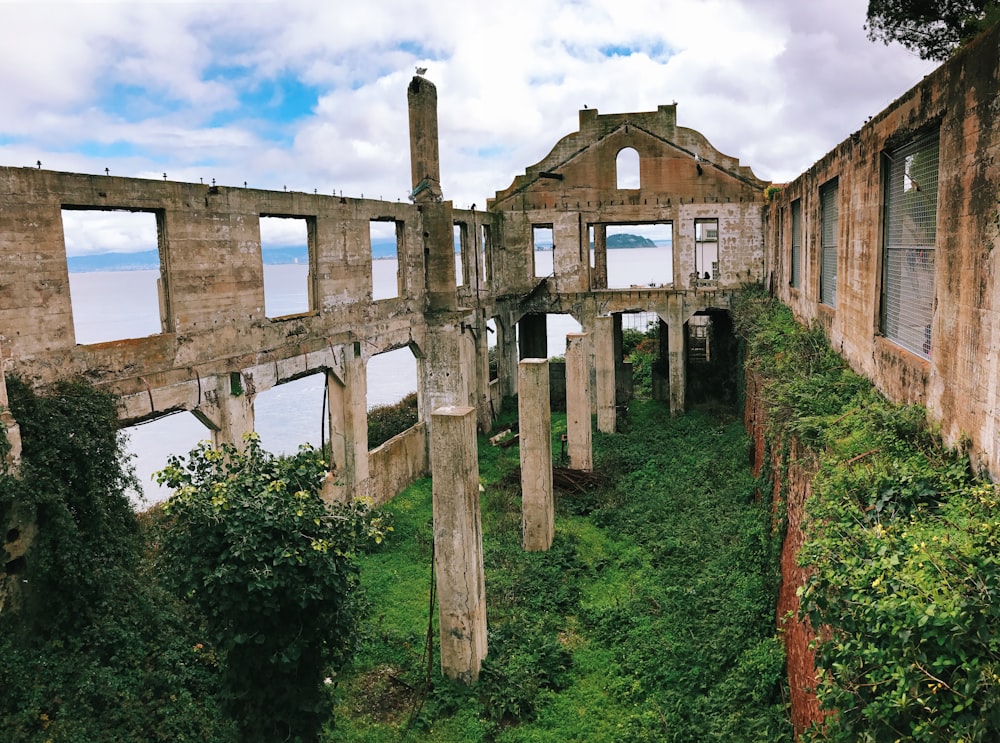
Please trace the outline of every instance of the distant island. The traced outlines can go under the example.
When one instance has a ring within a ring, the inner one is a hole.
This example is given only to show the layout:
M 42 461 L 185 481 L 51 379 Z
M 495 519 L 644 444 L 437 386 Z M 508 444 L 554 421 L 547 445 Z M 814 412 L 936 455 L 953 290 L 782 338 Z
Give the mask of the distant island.
M 646 248 L 657 247 L 657 243 L 648 238 L 633 234 L 624 233 L 609 235 L 606 240 L 606 247 L 609 249 L 623 249 Z M 536 244 L 535 251 L 552 251 L 552 245 L 548 243 L 544 244 Z M 589 245 L 592 250 L 595 246 L 593 240 Z
M 606 240 L 606 245 L 608 249 L 620 249 L 641 248 L 656 247 L 656 243 L 652 239 L 637 235 L 624 233 L 609 235 Z

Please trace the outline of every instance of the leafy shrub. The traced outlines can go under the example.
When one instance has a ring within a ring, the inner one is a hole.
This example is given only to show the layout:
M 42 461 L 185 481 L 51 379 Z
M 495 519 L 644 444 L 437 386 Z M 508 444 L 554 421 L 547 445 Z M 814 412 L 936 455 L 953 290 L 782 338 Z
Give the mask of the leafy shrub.
M 222 696 L 226 710 L 239 724 L 242 741 L 314 740 L 329 711 L 323 678 L 342 668 L 350 658 L 362 608 L 358 589 L 358 569 L 353 558 L 354 549 L 366 536 L 365 506 L 330 507 L 318 495 L 327 469 L 318 451 L 306 445 L 291 457 L 274 457 L 261 449 L 257 435 L 249 435 L 242 452 L 229 445 L 217 449 L 203 443 L 186 458 L 173 457 L 157 478 L 176 492 L 164 506 L 166 519 L 159 559 L 167 585 L 205 616 L 207 636 L 218 654 L 222 678 Z
M 571 653 L 560 643 L 555 631 L 541 626 L 528 624 L 523 617 L 518 621 L 508 621 L 491 630 L 489 639 L 490 653 L 482 664 L 478 689 L 479 700 L 484 716 L 494 723 L 528 722 L 534 718 L 536 701 L 540 692 L 547 689 L 557 691 L 568 683 L 567 672 L 572 663 Z
M 24 522 L 38 527 L 20 575 L 23 598 L 20 609 L 0 614 L 0 726 L 5 741 L 134 741 L 235 740 L 235 731 L 216 705 L 217 668 L 193 617 L 159 586 L 145 567 L 143 532 L 124 491 L 133 480 L 122 449 L 115 398 L 79 380 L 60 383 L 47 395 L 39 398 L 24 383 L 9 379 L 10 404 L 22 430 L 24 453 L 19 478 L 0 476 L 0 514 L 18 513 Z

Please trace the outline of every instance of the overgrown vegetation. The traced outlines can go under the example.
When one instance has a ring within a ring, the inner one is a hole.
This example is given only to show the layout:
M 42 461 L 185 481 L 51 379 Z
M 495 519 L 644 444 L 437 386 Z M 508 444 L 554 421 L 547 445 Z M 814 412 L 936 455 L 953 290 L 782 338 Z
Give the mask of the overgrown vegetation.
M 374 449 L 400 433 L 415 425 L 418 421 L 418 400 L 416 392 L 412 392 L 396 403 L 371 408 L 368 412 L 368 450 Z
M 815 460 L 817 467 L 800 561 L 812 571 L 802 596 L 802 612 L 820 632 L 816 643 L 820 702 L 831 715 L 807 734 L 809 740 L 993 741 L 1000 737 L 1000 626 L 995 595 L 1000 587 L 1000 528 L 997 487 L 975 476 L 966 455 L 945 449 L 922 409 L 889 403 L 832 352 L 821 330 L 797 325 L 790 311 L 760 292 L 748 292 L 735 313 L 740 332 L 747 340 L 751 367 L 765 383 L 765 396 L 770 402 L 770 450 L 786 458 L 789 438 L 796 437 Z
M 10 405 L 23 433 L 23 458 L 19 477 L 0 476 L 0 516 L 5 524 L 37 525 L 37 535 L 16 576 L 20 581 L 21 609 L 0 614 L 0 730 L 5 741 L 69 741 L 75 743 L 110 740 L 235 741 L 234 726 L 221 713 L 214 694 L 219 670 L 210 652 L 198 653 L 198 620 L 158 584 L 144 559 L 144 535 L 125 492 L 133 477 L 124 460 L 114 398 L 81 382 L 60 383 L 49 397 L 37 397 L 18 379 L 8 379 Z
M 83 382 L 64 382 L 42 398 L 16 379 L 8 381 L 11 407 L 22 431 L 23 457 L 20 475 L 0 474 L 0 514 L 10 543 L 29 530 L 35 534 L 24 557 L 6 563 L 5 581 L 18 580 L 18 608 L 0 613 L 0 732 L 4 741 L 298 741 L 313 740 L 332 709 L 332 694 L 323 677 L 335 674 L 349 659 L 360 613 L 353 550 L 383 536 L 388 526 L 361 507 L 330 510 L 318 498 L 326 468 L 317 451 L 305 448 L 293 457 L 273 457 L 261 451 L 255 438 L 248 441 L 246 450 L 198 448 L 187 459 L 173 458 L 161 478 L 179 491 L 163 509 L 137 518 L 125 492 L 135 481 L 124 455 L 115 399 Z
M 204 442 L 186 457 L 172 457 L 157 479 L 175 492 L 164 505 L 159 549 L 155 559 L 166 585 L 204 617 L 206 637 L 217 656 L 220 669 L 220 696 L 228 716 L 237 722 L 241 741 L 313 741 L 331 709 L 323 678 L 340 671 L 350 659 L 363 608 L 358 599 L 358 571 L 352 551 L 368 537 L 367 508 L 358 501 L 352 507 L 327 505 L 319 495 L 328 468 L 320 452 L 306 445 L 293 457 L 275 457 L 261 449 L 257 435 L 247 437 L 242 452 L 230 444 L 216 448 Z
M 770 506 L 756 500 L 756 484 L 746 469 L 748 441 L 737 418 L 696 413 L 672 420 L 659 402 L 636 401 L 624 432 L 595 439 L 598 468 L 613 475 L 611 486 L 583 495 L 559 495 L 555 543 L 547 553 L 525 553 L 521 548 L 520 498 L 517 486 L 504 484 L 505 475 L 518 465 L 517 448 L 500 449 L 480 440 L 484 548 L 490 646 L 479 684 L 470 690 L 441 678 L 436 657 L 427 655 L 427 638 L 438 638 L 429 602 L 432 525 L 429 481 L 420 481 L 389 504 L 397 527 L 388 548 L 362 559 L 362 578 L 373 606 L 353 672 L 345 680 L 331 741 L 477 741 L 622 741 L 791 740 L 782 691 L 784 653 L 774 628 L 777 547 L 770 530 Z M 555 416 L 553 439 L 565 432 L 564 417 Z

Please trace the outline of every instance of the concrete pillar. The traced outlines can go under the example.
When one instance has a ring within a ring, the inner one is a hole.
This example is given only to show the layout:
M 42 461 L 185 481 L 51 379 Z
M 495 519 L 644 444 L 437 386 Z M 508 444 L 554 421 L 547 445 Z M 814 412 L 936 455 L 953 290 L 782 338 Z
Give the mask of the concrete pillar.
M 616 377 L 617 365 L 614 353 L 614 319 L 610 316 L 595 317 L 593 338 L 596 391 L 597 425 L 599 431 L 606 433 L 614 433 L 616 429 Z
M 518 348 L 514 323 L 508 323 L 507 319 L 498 316 L 496 320 L 498 364 L 498 375 L 501 381 L 503 396 L 508 397 L 517 394 L 517 376 Z
M 442 195 L 440 177 L 436 86 L 421 76 L 414 76 L 409 84 L 407 93 L 409 120 L 412 192 L 411 197 L 417 203 L 431 202 L 440 200 Z
M 554 507 L 552 473 L 551 421 L 548 364 L 548 359 L 531 358 L 522 360 L 519 364 L 518 394 L 522 503 L 523 546 L 526 551 L 547 551 L 551 545 L 554 533 Z
M 460 318 L 453 318 L 448 321 L 441 321 L 428 325 L 423 357 L 419 362 L 419 378 L 418 383 L 421 387 L 421 398 L 426 410 L 432 414 L 438 407 L 469 406 L 475 404 L 474 393 L 475 346 L 471 333 Z M 428 424 L 433 427 L 431 418 L 426 418 Z
M 670 411 L 671 415 L 678 415 L 683 414 L 685 407 L 685 387 L 686 347 L 684 335 L 685 324 L 683 320 L 683 316 L 678 313 L 672 313 L 668 327 L 668 342 Z
M 478 427 L 481 432 L 486 433 L 491 429 L 493 420 L 493 411 L 490 402 L 489 336 L 487 325 L 488 318 L 485 311 L 479 309 L 476 313 L 477 323 L 476 331 L 472 338 L 474 346 L 475 380 L 475 387 L 473 395 L 476 402 Z
M 475 408 L 467 406 L 440 407 L 432 413 L 431 448 L 434 543 L 436 586 L 439 608 L 441 666 L 443 675 L 471 684 L 477 681 L 482 660 L 487 656 L 486 610 L 479 495 L 478 462 L 475 428 Z
M 544 359 L 548 358 L 547 339 L 547 316 L 543 314 L 527 314 L 522 317 L 518 324 L 518 343 L 520 359 Z
M 608 287 L 607 266 L 606 225 L 602 224 L 596 224 L 593 226 L 594 232 L 594 240 L 595 246 L 594 265 L 592 277 L 592 289 L 604 289 Z
M 440 177 L 436 87 L 423 77 L 414 76 L 408 87 L 408 99 L 412 189 L 411 198 L 419 206 L 424 240 L 425 276 L 429 310 L 453 310 L 457 305 L 452 203 L 443 201 Z
M 588 471 L 593 470 L 591 405 L 590 378 L 588 347 L 589 343 L 589 335 L 585 333 L 569 333 L 567 337 L 567 345 L 565 357 L 566 377 L 568 454 L 571 468 Z
M 359 345 L 352 343 L 334 348 L 335 362 L 334 369 L 328 370 L 326 377 L 328 406 L 329 436 L 333 475 L 329 487 L 325 489 L 324 496 L 335 500 L 348 501 L 354 496 L 363 494 L 364 483 L 369 479 L 367 402 L 367 385 L 366 372 Z
M 4 459 L 0 464 L 0 471 L 6 468 L 16 470 L 20 462 L 22 447 L 19 427 L 10 410 L 4 372 L 2 366 L 2 358 L 0 358 L 0 435 L 5 435 L 10 447 Z
M 208 421 L 212 430 L 213 445 L 218 446 L 228 443 L 242 449 L 244 445 L 244 435 L 254 431 L 254 416 L 253 399 L 245 388 L 243 376 L 239 371 L 216 377 L 215 394 L 200 406 L 201 418 Z
M 658 319 L 657 325 L 658 341 L 658 357 L 652 368 L 651 382 L 653 399 L 666 402 L 670 400 L 669 365 L 669 343 L 668 326 L 662 319 Z

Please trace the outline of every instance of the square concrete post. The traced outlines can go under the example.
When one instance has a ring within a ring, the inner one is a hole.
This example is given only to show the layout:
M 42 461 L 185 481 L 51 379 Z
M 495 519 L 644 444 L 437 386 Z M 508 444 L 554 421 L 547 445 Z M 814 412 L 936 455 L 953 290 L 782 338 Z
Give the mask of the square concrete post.
M 614 318 L 610 316 L 598 316 L 594 321 L 595 330 L 593 340 L 596 371 L 596 384 L 597 426 L 599 431 L 606 433 L 614 433 L 616 429 L 616 373 L 617 365 L 614 350 Z
M 685 407 L 686 365 L 685 323 L 678 313 L 672 313 L 668 327 L 669 388 L 670 406 L 670 415 L 679 415 L 684 413 Z
M 565 356 L 567 408 L 567 432 L 570 467 L 579 470 L 589 471 L 593 469 L 590 376 L 588 361 L 588 349 L 589 335 L 585 333 L 569 333 L 567 337 L 567 344 Z
M 531 358 L 522 360 L 519 364 L 518 391 L 522 505 L 523 548 L 527 551 L 547 551 L 552 543 L 554 532 L 554 510 L 552 466 L 551 420 L 548 359 Z
M 334 368 L 327 371 L 327 383 L 329 434 L 333 475 L 324 491 L 324 497 L 343 502 L 350 501 L 353 497 L 363 495 L 365 484 L 369 477 L 367 401 L 367 384 L 365 364 L 357 343 L 337 347 Z
M 431 454 L 436 587 L 439 605 L 441 666 L 443 675 L 471 684 L 478 680 L 480 666 L 487 653 L 487 634 L 476 432 L 476 410 L 470 406 L 440 407 L 432 413 Z

